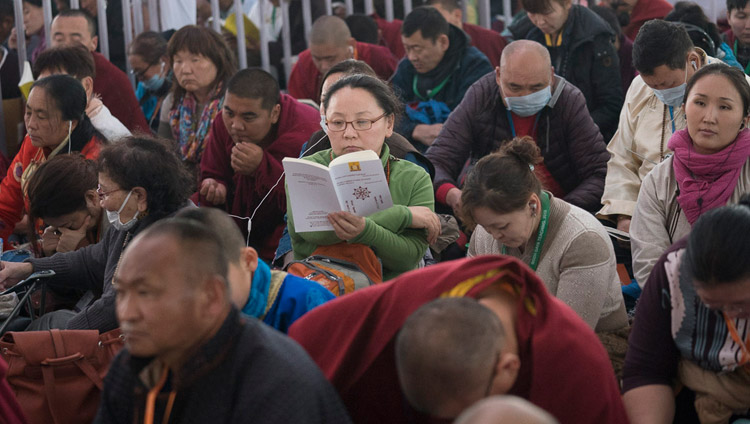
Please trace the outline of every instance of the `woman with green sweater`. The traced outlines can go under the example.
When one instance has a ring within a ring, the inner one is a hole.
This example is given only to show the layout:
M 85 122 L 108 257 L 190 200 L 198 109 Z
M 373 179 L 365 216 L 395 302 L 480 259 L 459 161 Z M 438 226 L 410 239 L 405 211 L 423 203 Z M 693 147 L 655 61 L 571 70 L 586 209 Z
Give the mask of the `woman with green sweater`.
M 391 156 L 384 139 L 391 136 L 400 107 L 400 103 L 389 87 L 379 79 L 363 75 L 355 75 L 341 79 L 330 88 L 323 101 L 326 118 L 326 128 L 332 147 L 304 158 L 327 166 L 336 156 L 363 150 L 372 150 L 380 156 L 387 177 L 394 206 L 366 217 L 362 217 L 343 211 L 329 214 L 328 219 L 335 230 L 297 233 L 294 226 L 292 210 L 296 201 L 287 194 L 288 228 L 292 243 L 295 259 L 302 259 L 311 255 L 316 248 L 341 243 L 366 245 L 371 248 L 383 264 L 383 280 L 388 280 L 402 273 L 416 268 L 427 249 L 428 241 L 434 241 L 439 234 L 440 228 L 439 220 L 434 213 L 434 196 L 429 175 L 417 165 Z

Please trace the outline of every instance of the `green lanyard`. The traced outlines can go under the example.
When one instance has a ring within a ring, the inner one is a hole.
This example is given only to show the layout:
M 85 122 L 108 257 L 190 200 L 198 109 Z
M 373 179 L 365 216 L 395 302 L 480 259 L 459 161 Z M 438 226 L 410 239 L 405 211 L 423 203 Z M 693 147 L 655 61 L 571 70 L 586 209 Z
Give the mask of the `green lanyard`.
M 418 76 L 416 73 L 413 78 L 413 91 L 416 96 L 423 101 L 431 100 L 436 94 L 442 90 L 447 83 L 451 76 L 449 75 L 433 89 L 428 91 L 428 97 L 424 98 L 418 91 L 417 86 L 418 80 Z
M 537 236 L 529 266 L 535 271 L 536 271 L 540 258 L 543 245 L 547 234 L 550 210 L 550 200 L 549 195 L 543 191 L 540 197 L 542 206 L 540 222 Z M 505 244 L 503 245 L 501 251 L 502 254 L 506 255 L 507 253 Z
M 738 45 L 738 41 L 736 39 L 733 46 L 733 52 L 738 62 L 739 62 L 737 50 Z M 750 75 L 750 62 L 748 62 L 744 69 L 745 74 L 746 74 Z

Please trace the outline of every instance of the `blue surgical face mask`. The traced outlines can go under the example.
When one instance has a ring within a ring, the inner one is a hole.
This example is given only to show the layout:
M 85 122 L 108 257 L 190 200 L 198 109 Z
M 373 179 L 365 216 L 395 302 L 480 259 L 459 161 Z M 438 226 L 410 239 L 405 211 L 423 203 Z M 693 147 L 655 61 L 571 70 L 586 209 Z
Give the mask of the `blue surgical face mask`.
M 549 102 L 551 98 L 551 87 L 548 86 L 543 89 L 525 96 L 515 97 L 505 97 L 504 99 L 510 111 L 521 117 L 528 117 L 536 114 L 544 108 Z
M 148 91 L 154 92 L 159 90 L 164 84 L 166 80 L 166 76 L 162 75 L 164 68 L 165 64 L 166 63 L 162 62 L 160 71 L 149 79 L 145 81 L 142 81 L 144 88 Z
M 685 71 L 685 82 L 678 86 L 666 89 L 658 90 L 655 89 L 653 90 L 658 99 L 663 103 L 674 108 L 678 108 L 682 105 L 684 97 L 687 84 L 686 85 L 687 75 L 687 65 Z

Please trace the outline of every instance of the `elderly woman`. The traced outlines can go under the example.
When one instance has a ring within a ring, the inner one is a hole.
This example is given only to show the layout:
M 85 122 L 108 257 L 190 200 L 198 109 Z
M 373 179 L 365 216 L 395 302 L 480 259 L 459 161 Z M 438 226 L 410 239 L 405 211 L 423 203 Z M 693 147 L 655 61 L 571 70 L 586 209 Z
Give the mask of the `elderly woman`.
M 138 35 L 128 48 L 128 61 L 131 67 L 131 71 L 138 81 L 136 95 L 142 110 L 154 134 L 158 131 L 161 107 L 172 86 L 173 75 L 170 64 L 170 59 L 167 53 L 167 42 L 158 32 L 148 31 Z
M 55 254 L 51 257 L 32 259 L 24 263 L 1 262 L 0 284 L 9 286 L 37 271 L 54 270 L 57 274 L 50 282 L 64 287 L 79 288 L 101 292 L 102 296 L 79 312 L 64 310 L 52 312 L 31 323 L 29 330 L 42 330 L 51 328 L 94 329 L 105 332 L 118 327 L 114 306 L 115 290 L 112 281 L 121 253 L 134 236 L 156 221 L 173 214 L 180 208 L 189 204 L 188 198 L 192 191 L 192 180 L 178 156 L 162 141 L 147 138 L 131 137 L 103 149 L 98 160 L 99 175 L 97 192 L 101 207 L 106 210 L 110 226 L 99 243 L 71 252 Z
M 439 232 L 439 222 L 434 212 L 434 196 L 429 176 L 423 169 L 409 162 L 392 157 L 385 139 L 393 134 L 393 128 L 400 106 L 399 101 L 388 86 L 377 78 L 364 75 L 356 75 L 343 78 L 330 87 L 323 102 L 331 148 L 304 158 L 326 166 L 337 156 L 355 151 L 372 150 L 380 156 L 387 177 L 394 206 L 388 209 L 366 217 L 357 216 L 345 211 L 328 214 L 328 219 L 335 231 L 304 232 L 300 233 L 295 232 L 292 209 L 298 199 L 290 198 L 287 191 L 288 225 L 295 259 L 302 259 L 311 255 L 317 247 L 344 243 L 362 245 L 372 248 L 382 263 L 384 280 L 390 279 L 406 271 L 415 269 L 426 251 L 429 238 L 434 240 Z
M 702 213 L 729 203 L 736 203 L 742 194 L 750 192 L 750 131 L 746 129 L 750 105 L 750 88 L 741 70 L 721 64 L 712 64 L 703 67 L 695 73 L 688 83 L 684 100 L 687 129 L 675 132 L 667 145 L 674 155 L 658 165 L 646 176 L 641 187 L 630 229 L 634 275 L 640 286 L 645 284 L 654 265 L 665 250 L 673 243 L 686 235 Z
M 750 355 L 747 336 L 750 332 L 750 241 L 750 197 L 743 196 L 739 205 L 726 206 L 706 212 L 695 223 L 689 236 L 678 241 L 661 256 L 653 269 L 639 301 L 625 361 L 623 387 L 625 407 L 632 423 L 648 423 L 695 422 L 696 413 L 700 423 L 729 423 L 733 414 L 746 415 L 750 404 Z M 675 386 L 680 386 L 679 396 L 675 398 Z
M 628 323 L 616 268 L 614 250 L 605 229 L 593 216 L 584 210 L 552 196 L 549 192 L 542 190 L 541 183 L 532 168 L 541 161 L 539 148 L 530 137 L 522 137 L 504 144 L 500 151 L 480 160 L 468 176 L 462 192 L 462 214 L 464 222 L 477 224 L 470 242 L 468 256 L 491 254 L 505 254 L 521 259 L 540 275 L 550 293 L 571 307 L 596 332 L 613 331 L 626 327 Z
M 41 163 L 60 154 L 78 152 L 91 159 L 97 158 L 101 145 L 107 141 L 93 126 L 85 111 L 87 104 L 87 97 L 85 89 L 79 81 L 69 75 L 54 75 L 38 80 L 32 87 L 26 107 L 24 121 L 28 132 L 18 153 L 12 161 L 7 174 L 0 184 L 0 237 L 6 240 L 22 217 L 27 199 L 26 183 Z
M 220 35 L 206 28 L 194 26 L 186 26 L 176 32 L 170 40 L 167 49 L 176 82 L 162 103 L 158 135 L 176 141 L 183 159 L 194 166 L 200 163 L 204 141 L 211 127 L 213 120 L 222 107 L 226 82 L 236 71 L 234 56 Z

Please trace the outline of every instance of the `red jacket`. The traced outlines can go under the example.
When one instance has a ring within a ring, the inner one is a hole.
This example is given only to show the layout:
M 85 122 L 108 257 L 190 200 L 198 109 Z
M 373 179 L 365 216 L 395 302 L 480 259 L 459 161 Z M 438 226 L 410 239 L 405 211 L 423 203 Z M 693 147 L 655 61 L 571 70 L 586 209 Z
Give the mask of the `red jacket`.
M 381 45 L 387 46 L 397 60 L 405 57 L 405 49 L 404 49 L 401 37 L 401 27 L 404 21 L 396 19 L 390 22 L 382 18 L 376 14 L 371 15 L 377 24 L 381 34 Z
M 673 6 L 665 0 L 638 0 L 631 13 L 629 25 L 623 28 L 623 33 L 629 38 L 634 41 L 642 25 L 646 22 L 653 19 L 663 19 L 673 8 Z
M 92 52 L 96 68 L 96 77 L 94 81 L 94 92 L 100 95 L 103 103 L 120 122 L 133 133 L 151 134 L 151 130 L 143 114 L 130 82 L 126 74 L 110 62 L 102 55 L 96 52 Z
M 522 397 L 549 412 L 563 424 L 624 424 L 628 422 L 612 367 L 605 349 L 595 334 L 574 311 L 548 293 L 542 281 L 522 262 L 508 256 L 489 255 L 441 263 L 404 274 L 389 282 L 370 287 L 335 299 L 310 311 L 291 326 L 288 334 L 303 346 L 338 391 L 355 423 L 396 423 L 413 422 L 416 413 L 407 406 L 400 388 L 396 369 L 394 348 L 396 335 L 407 318 L 423 304 L 443 296 L 462 296 L 475 297 L 490 285 L 500 282 L 509 282 L 519 288 L 518 311 L 516 327 L 521 365 L 516 382 L 509 393 Z
M 213 122 L 211 130 L 206 140 L 200 166 L 201 172 L 201 179 L 212 178 L 223 184 L 227 189 L 227 198 L 224 209 L 231 214 L 243 217 L 250 217 L 261 200 L 272 188 L 283 172 L 282 161 L 284 157 L 299 157 L 302 146 L 314 132 L 320 129 L 320 116 L 318 110 L 298 102 L 289 95 L 281 94 L 281 109 L 279 121 L 271 130 L 273 142 L 264 149 L 262 161 L 253 175 L 235 175 L 230 163 L 232 150 L 234 143 L 223 121 L 223 112 L 219 112 Z M 285 184 L 283 179 L 273 189 L 254 217 L 250 240 L 250 244 L 257 249 L 262 259 L 272 260 L 285 224 L 284 217 L 286 210 Z M 246 234 L 247 220 L 237 221 Z M 209 204 L 201 196 L 200 204 Z
M 289 80 L 288 87 L 289 94 L 297 99 L 310 99 L 320 104 L 320 92 L 322 76 L 314 64 L 308 48 L 299 55 L 299 59 L 292 70 Z M 397 65 L 397 61 L 386 47 L 365 43 L 357 42 L 354 54 L 354 58 L 365 62 L 373 68 L 379 78 L 383 80 L 387 80 L 392 76 L 396 69 Z
M 28 197 L 22 189 L 22 182 L 26 183 L 30 175 L 23 175 L 30 165 L 35 167 L 44 162 L 51 151 L 51 149 L 32 146 L 29 135 L 24 138 L 19 151 L 12 161 L 6 175 L 0 183 L 0 238 L 7 239 L 12 232 L 15 226 L 21 219 L 28 205 Z M 98 155 L 101 146 L 99 140 L 94 136 L 84 147 L 80 153 L 88 159 L 95 159 Z

